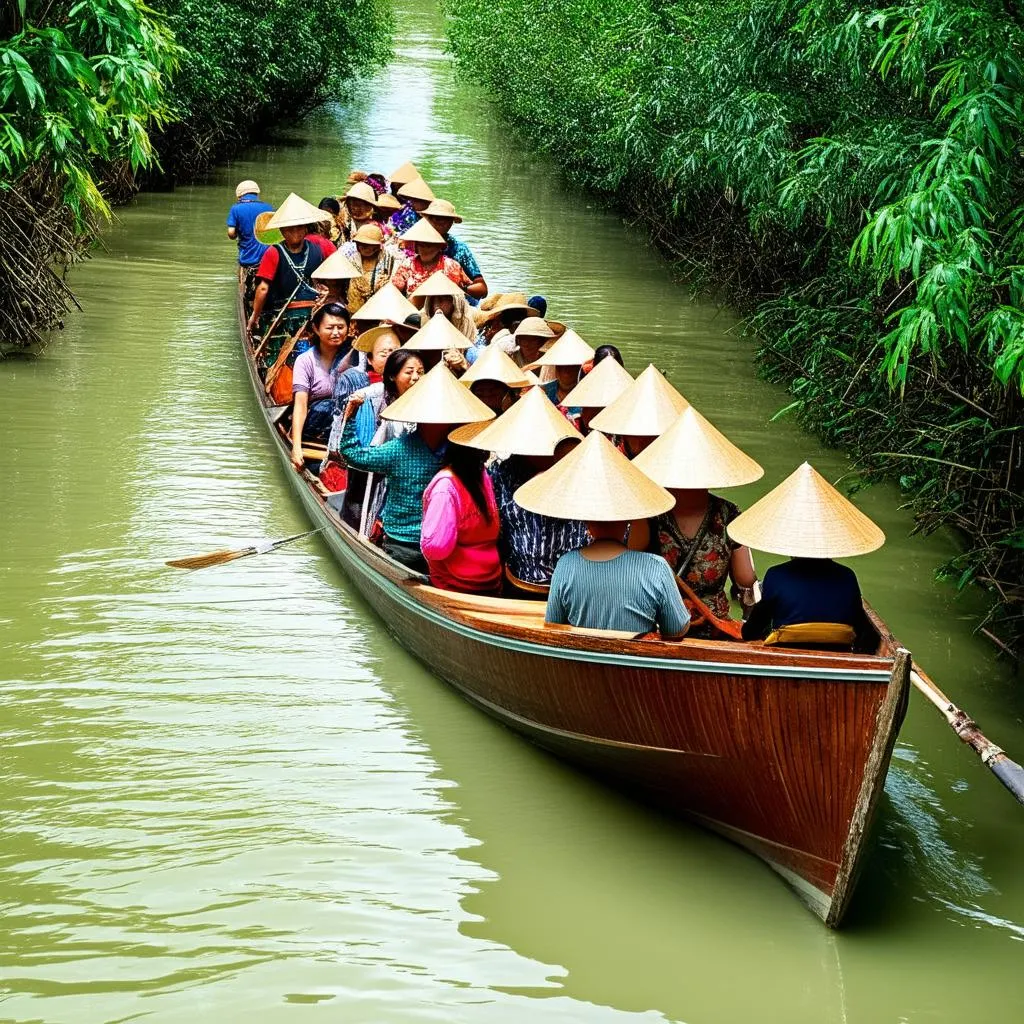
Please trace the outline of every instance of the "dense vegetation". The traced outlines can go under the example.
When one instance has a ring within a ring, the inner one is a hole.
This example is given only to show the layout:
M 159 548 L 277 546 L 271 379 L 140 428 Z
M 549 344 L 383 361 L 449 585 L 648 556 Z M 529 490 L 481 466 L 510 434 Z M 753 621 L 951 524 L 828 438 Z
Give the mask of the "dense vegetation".
M 41 332 L 57 324 L 72 298 L 63 280 L 64 269 L 87 250 L 99 219 L 109 213 L 109 202 L 131 193 L 143 175 L 158 173 L 171 181 L 194 175 L 210 161 L 249 141 L 257 132 L 308 109 L 336 90 L 344 79 L 385 59 L 392 26 L 386 0 L 154 0 L 16 0 L 0 9 L 0 350 L 37 345 Z
M 792 388 L 792 410 L 829 442 L 850 448 L 867 475 L 888 472 L 908 491 L 921 528 L 957 527 L 966 539 L 964 554 L 945 570 L 962 586 L 974 579 L 992 590 L 999 633 L 1015 644 L 1024 639 L 1024 423 L 1024 201 L 1021 154 L 1024 107 L 1024 12 L 1016 5 L 994 0 L 928 0 L 875 8 L 844 0 L 723 0 L 702 4 L 659 0 L 445 0 L 453 49 L 466 73 L 491 89 L 508 116 L 582 183 L 615 195 L 682 264 L 697 284 L 713 284 L 748 311 L 765 373 Z

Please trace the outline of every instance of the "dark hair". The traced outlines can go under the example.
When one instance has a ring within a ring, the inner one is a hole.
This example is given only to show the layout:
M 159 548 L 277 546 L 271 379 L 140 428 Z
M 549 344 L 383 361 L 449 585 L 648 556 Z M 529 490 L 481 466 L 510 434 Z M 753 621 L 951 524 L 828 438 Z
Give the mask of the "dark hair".
M 329 212 L 333 215 L 337 216 L 341 211 L 340 203 L 336 197 L 326 196 L 318 204 L 319 209 Z
M 450 469 L 454 476 L 460 481 L 472 498 L 478 510 L 487 522 L 491 522 L 491 510 L 488 506 L 484 486 L 484 466 L 488 453 L 484 451 L 455 443 L 449 442 L 445 450 L 441 468 Z
M 609 344 L 603 344 L 596 349 L 593 361 L 594 366 L 604 359 L 610 357 L 616 360 L 619 364 L 624 366 L 624 362 L 620 352 L 616 346 Z
M 419 353 L 414 350 L 399 348 L 392 352 L 387 359 L 382 374 L 382 378 L 386 395 L 391 402 L 398 398 L 398 393 L 395 381 L 398 374 L 410 358 L 417 358 L 422 364 L 422 359 Z
M 351 324 L 351 317 L 349 311 L 343 304 L 336 302 L 332 302 L 324 305 L 314 313 L 311 319 L 314 328 L 318 327 L 326 315 L 330 315 L 343 318 L 347 324 Z

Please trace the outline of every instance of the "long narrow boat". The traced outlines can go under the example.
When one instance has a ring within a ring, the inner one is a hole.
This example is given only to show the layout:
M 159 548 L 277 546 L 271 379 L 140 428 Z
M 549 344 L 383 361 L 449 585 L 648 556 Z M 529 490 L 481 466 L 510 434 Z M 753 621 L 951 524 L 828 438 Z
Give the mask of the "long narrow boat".
M 539 602 L 469 596 L 440 590 L 384 554 L 339 518 L 338 501 L 311 473 L 294 471 L 280 409 L 270 403 L 246 333 L 243 297 L 239 294 L 238 309 L 243 349 L 253 388 L 290 483 L 351 581 L 405 648 L 475 705 L 540 746 L 637 797 L 699 823 L 748 849 L 775 870 L 828 926 L 838 927 L 849 905 L 868 843 L 870 828 L 907 701 L 911 658 L 869 608 L 879 638 L 876 654 L 830 653 L 766 647 L 760 644 L 688 639 L 678 642 L 630 638 L 614 632 L 545 626 Z

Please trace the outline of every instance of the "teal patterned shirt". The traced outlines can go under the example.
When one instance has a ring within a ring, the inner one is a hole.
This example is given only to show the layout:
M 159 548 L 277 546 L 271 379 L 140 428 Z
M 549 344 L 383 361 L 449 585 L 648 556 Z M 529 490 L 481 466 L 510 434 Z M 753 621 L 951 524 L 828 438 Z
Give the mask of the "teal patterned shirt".
M 387 478 L 387 490 L 381 516 L 384 532 L 389 537 L 404 544 L 419 545 L 423 512 L 423 495 L 426 488 L 440 468 L 444 449 L 432 451 L 416 431 L 376 446 L 363 446 L 355 431 L 355 417 L 347 422 L 339 444 L 339 450 L 347 464 L 356 469 L 381 475 Z

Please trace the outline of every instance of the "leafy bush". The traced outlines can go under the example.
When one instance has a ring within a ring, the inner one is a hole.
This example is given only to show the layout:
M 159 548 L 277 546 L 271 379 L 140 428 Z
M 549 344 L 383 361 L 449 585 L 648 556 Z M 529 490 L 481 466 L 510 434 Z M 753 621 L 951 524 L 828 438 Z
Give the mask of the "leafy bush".
M 490 88 L 512 121 L 584 183 L 612 194 L 645 222 L 698 284 L 724 281 L 733 300 L 749 311 L 765 373 L 791 385 L 802 420 L 830 442 L 850 447 L 867 471 L 890 473 L 909 490 L 922 529 L 953 524 L 967 537 L 967 551 L 945 570 L 963 584 L 975 578 L 996 592 L 1005 635 L 1024 640 L 1024 477 L 1021 452 L 1024 378 L 1024 197 L 1020 157 L 1024 111 L 1024 14 L 997 0 L 922 0 L 875 9 L 846 0 L 719 0 L 710 4 L 633 0 L 444 0 L 452 46 L 466 74 Z

